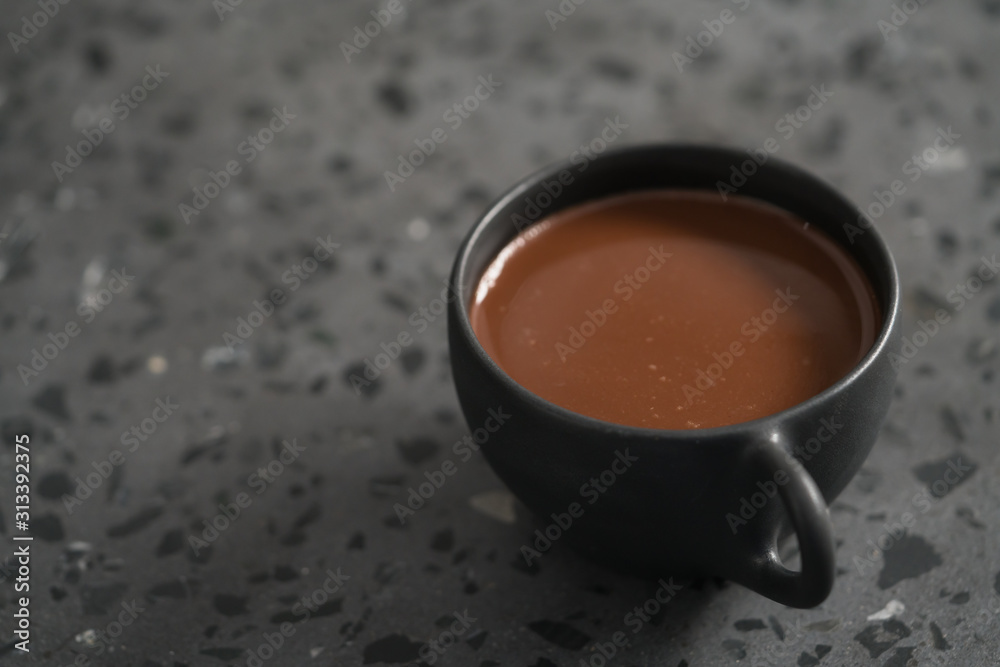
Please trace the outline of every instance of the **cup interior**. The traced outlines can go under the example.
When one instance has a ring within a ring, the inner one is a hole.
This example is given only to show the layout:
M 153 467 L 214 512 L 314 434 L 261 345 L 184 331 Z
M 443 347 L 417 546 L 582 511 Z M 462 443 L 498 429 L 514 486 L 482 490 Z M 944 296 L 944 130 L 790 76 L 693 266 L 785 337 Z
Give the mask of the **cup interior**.
M 695 190 L 753 198 L 787 211 L 823 230 L 855 259 L 874 290 L 882 319 L 874 344 L 852 372 L 811 400 L 816 399 L 845 383 L 873 360 L 886 343 L 898 305 L 898 290 L 895 266 L 886 245 L 858 208 L 825 182 L 788 163 L 770 156 L 762 164 L 747 152 L 724 148 L 681 145 L 649 145 L 614 149 L 583 165 L 566 162 L 549 166 L 519 182 L 487 208 L 470 233 L 461 249 L 452 278 L 458 297 L 459 326 L 491 369 L 519 391 L 527 391 L 506 375 L 481 347 L 471 326 L 468 309 L 481 277 L 496 255 L 523 229 L 560 211 L 591 201 L 638 191 L 672 189 Z M 705 431 L 739 427 L 735 425 L 696 430 Z M 565 409 L 548 404 L 558 412 Z

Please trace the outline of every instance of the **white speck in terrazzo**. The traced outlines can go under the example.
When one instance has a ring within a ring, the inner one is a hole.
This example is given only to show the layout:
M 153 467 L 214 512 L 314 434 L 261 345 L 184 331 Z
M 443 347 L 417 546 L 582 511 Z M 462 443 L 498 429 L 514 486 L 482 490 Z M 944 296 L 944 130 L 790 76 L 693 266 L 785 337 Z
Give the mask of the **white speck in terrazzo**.
M 988 360 L 993 357 L 997 349 L 997 341 L 993 338 L 984 338 L 977 341 L 973 340 L 968 349 L 967 357 L 971 362 L 976 363 Z
M 969 162 L 968 155 L 963 146 L 958 146 L 940 154 L 937 160 L 928 163 L 927 171 L 930 173 L 944 173 L 967 170 Z
M 417 242 L 422 241 L 429 236 L 431 229 L 430 225 L 425 218 L 415 218 L 407 224 L 407 233 L 412 240 Z
M 99 304 L 97 302 L 97 295 L 102 280 L 107 270 L 107 262 L 103 257 L 97 256 L 88 263 L 83 272 L 80 289 L 80 300 L 92 308 Z
M 876 621 L 887 620 L 899 615 L 905 610 L 905 605 L 901 602 L 897 600 L 892 600 L 881 610 L 866 617 L 868 621 Z
M 470 506 L 481 513 L 503 523 L 511 524 L 516 523 L 515 500 L 512 494 L 506 491 L 498 490 L 478 494 L 469 498 Z
M 75 541 L 68 544 L 66 548 L 67 552 L 76 553 L 84 553 L 88 552 L 92 550 L 92 544 L 82 541 Z
M 165 373 L 169 367 L 167 360 L 161 355 L 152 355 L 147 361 L 147 368 L 150 373 L 154 375 L 159 375 Z
M 77 107 L 72 114 L 70 122 L 72 128 L 79 131 L 96 127 L 101 120 L 110 116 L 110 106 L 94 106 L 85 104 Z
M 76 635 L 75 637 L 75 641 L 90 647 L 96 646 L 98 642 L 98 637 L 97 632 L 93 629 L 88 629 L 83 632 Z
M 209 371 L 216 371 L 235 367 L 243 364 L 247 361 L 249 356 L 247 352 L 241 347 L 233 349 L 225 345 L 210 347 L 203 352 L 201 359 L 201 364 L 203 369 Z

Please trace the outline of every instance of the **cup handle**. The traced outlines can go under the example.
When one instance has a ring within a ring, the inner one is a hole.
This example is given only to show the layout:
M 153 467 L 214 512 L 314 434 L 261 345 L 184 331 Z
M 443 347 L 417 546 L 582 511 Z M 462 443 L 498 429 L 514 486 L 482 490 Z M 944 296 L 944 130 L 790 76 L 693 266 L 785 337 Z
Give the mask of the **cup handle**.
M 762 555 L 757 556 L 741 582 L 749 588 L 784 605 L 800 608 L 815 607 L 824 601 L 832 590 L 835 574 L 835 560 L 833 534 L 828 509 L 822 494 L 815 482 L 800 462 L 790 455 L 783 435 L 775 432 L 770 438 L 763 440 L 749 451 L 751 462 L 757 463 L 751 469 L 765 470 L 769 480 L 782 471 L 788 476 L 787 483 L 778 485 L 778 495 L 790 517 L 798 541 L 801 558 L 801 571 L 793 571 L 783 565 L 777 552 L 777 540 L 769 537 Z

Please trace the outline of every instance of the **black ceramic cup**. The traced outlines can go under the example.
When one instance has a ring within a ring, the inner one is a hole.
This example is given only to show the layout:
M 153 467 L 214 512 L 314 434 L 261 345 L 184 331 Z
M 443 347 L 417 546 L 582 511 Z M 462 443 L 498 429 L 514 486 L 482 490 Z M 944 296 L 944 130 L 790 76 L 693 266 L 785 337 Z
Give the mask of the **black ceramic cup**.
M 449 305 L 448 328 L 452 373 L 465 417 L 472 430 L 483 426 L 494 409 L 511 416 L 481 446 L 486 459 L 515 495 L 546 523 L 563 525 L 551 533 L 603 564 L 641 576 L 723 576 L 784 605 L 806 608 L 820 604 L 833 589 L 835 556 L 828 506 L 858 471 L 873 445 L 889 404 L 896 374 L 887 359 L 897 337 L 898 283 L 894 262 L 885 243 L 853 204 L 824 182 L 772 156 L 760 165 L 748 152 L 712 147 L 668 144 L 638 146 L 609 151 L 587 162 L 567 162 L 551 166 L 521 181 L 493 203 L 477 221 L 459 249 L 451 278 L 456 297 Z M 738 194 L 776 205 L 823 229 L 855 258 L 872 284 L 883 318 L 876 342 L 860 363 L 836 384 L 800 404 L 764 418 L 723 427 L 687 430 L 656 430 L 614 424 L 577 414 L 534 395 L 505 374 L 480 346 L 469 321 L 468 306 L 480 278 L 494 257 L 521 229 L 563 209 L 625 192 L 654 189 L 693 189 L 720 192 L 719 183 L 738 188 Z M 624 470 L 624 456 L 634 463 L 591 504 L 581 499 L 581 487 L 611 470 Z M 794 532 L 798 539 L 800 569 L 788 569 L 778 554 L 778 541 Z M 566 518 L 574 502 L 583 507 L 582 516 Z

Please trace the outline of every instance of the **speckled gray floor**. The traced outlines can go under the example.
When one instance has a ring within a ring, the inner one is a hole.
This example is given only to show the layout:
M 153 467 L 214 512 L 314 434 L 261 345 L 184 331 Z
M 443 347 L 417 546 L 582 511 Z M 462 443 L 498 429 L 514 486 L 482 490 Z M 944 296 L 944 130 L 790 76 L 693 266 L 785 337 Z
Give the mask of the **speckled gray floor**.
M 895 15 L 889 1 L 561 2 L 479 2 L 403 0 L 388 13 L 389 2 L 68 2 L 38 18 L 40 3 L 18 0 L 0 9 L 0 332 L 0 538 L 4 555 L 14 552 L 14 436 L 30 434 L 32 457 L 31 653 L 0 647 L 3 664 L 83 665 L 392 665 L 439 656 L 434 664 L 527 667 L 602 665 L 601 648 L 623 629 L 632 643 L 610 665 L 996 665 L 1000 659 L 1000 486 L 997 477 L 1000 292 L 994 279 L 966 297 L 955 291 L 1000 245 L 1000 4 L 994 0 L 909 3 Z M 942 307 L 951 318 L 902 369 L 889 420 L 865 468 L 833 506 L 839 576 L 830 599 L 813 611 L 790 610 L 722 581 L 693 582 L 633 635 L 625 615 L 652 596 L 656 585 L 602 571 L 559 543 L 531 570 L 518 565 L 519 547 L 537 527 L 478 456 L 472 458 L 402 527 L 393 511 L 467 432 L 450 382 L 443 317 L 420 313 L 439 293 L 460 239 L 487 201 L 521 176 L 588 143 L 611 117 L 628 125 L 618 143 L 679 139 L 755 147 L 775 136 L 782 156 L 824 176 L 866 208 L 898 178 L 906 188 L 876 221 L 899 261 L 905 336 Z M 359 396 L 348 379 L 403 331 L 416 341 Z M 446 135 L 432 156 L 390 189 L 385 174 L 439 127 Z M 833 93 L 800 127 L 777 124 L 806 101 L 814 85 Z M 947 151 L 914 172 L 912 157 L 932 145 L 939 129 L 959 134 Z M 871 547 L 904 512 L 917 517 L 910 531 L 879 555 Z M 16 593 L 8 577 L 0 590 L 3 642 L 12 637 Z M 705 20 L 723 31 L 689 61 L 674 57 L 699 39 Z M 465 118 L 452 109 L 492 76 L 491 93 Z M 429 642 L 447 638 L 457 615 L 467 614 L 458 643 L 437 655 Z M 381 9 L 388 24 L 366 42 L 356 35 Z M 965 467 L 957 484 L 934 487 L 956 459 Z M 268 316 L 250 314 L 276 290 L 283 302 Z M 239 502 L 239 518 L 219 518 L 220 506 Z M 246 338 L 229 354 L 225 335 Z

